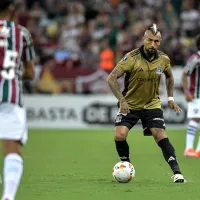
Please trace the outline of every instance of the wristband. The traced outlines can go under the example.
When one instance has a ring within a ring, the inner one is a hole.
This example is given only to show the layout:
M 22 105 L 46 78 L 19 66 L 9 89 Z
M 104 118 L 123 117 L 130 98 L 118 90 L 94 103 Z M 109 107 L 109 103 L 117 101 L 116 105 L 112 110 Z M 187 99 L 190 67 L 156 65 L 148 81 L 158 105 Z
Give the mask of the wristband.
M 184 94 L 186 94 L 190 93 L 190 90 L 186 90 L 185 89 Z
M 168 97 L 168 101 L 174 101 L 174 97 Z

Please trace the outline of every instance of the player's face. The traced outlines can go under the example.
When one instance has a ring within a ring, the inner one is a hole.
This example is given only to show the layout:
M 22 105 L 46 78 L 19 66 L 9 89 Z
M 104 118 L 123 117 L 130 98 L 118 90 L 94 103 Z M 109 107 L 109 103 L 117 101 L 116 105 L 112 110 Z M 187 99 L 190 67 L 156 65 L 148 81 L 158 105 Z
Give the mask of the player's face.
M 145 48 L 147 52 L 147 53 L 151 55 L 155 53 L 155 51 L 159 48 L 161 39 L 161 35 L 159 31 L 155 36 L 151 31 L 147 31 L 147 32 L 143 38 L 143 43 Z

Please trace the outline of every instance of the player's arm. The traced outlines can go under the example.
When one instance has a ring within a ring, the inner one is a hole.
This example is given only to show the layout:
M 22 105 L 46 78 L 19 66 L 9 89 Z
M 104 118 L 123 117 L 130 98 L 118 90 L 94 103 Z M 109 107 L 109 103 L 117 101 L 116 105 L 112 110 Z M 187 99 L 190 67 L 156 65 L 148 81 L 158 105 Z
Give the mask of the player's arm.
M 109 85 L 113 93 L 118 100 L 119 101 L 120 109 L 120 113 L 124 114 L 125 115 L 130 112 L 129 109 L 128 105 L 123 95 L 122 94 L 121 90 L 120 92 L 120 87 L 117 79 L 124 75 L 125 71 L 123 69 L 116 67 L 115 67 L 112 72 L 111 72 L 107 78 L 108 85 Z
M 171 70 L 171 67 L 170 67 L 165 71 L 164 72 L 166 79 L 166 86 L 168 97 L 173 97 L 174 85 L 174 79 L 173 74 Z
M 166 71 L 164 71 L 164 72 L 166 79 L 166 86 L 168 97 L 169 98 L 170 98 L 172 99 L 168 99 L 168 106 L 173 109 L 177 112 L 181 112 L 182 111 L 180 107 L 175 103 L 173 99 L 174 83 L 174 79 L 173 74 L 171 68 L 172 67 L 168 67 Z
M 183 88 L 185 95 L 187 101 L 192 101 L 193 99 L 194 98 L 189 89 L 188 79 L 188 75 L 189 76 L 191 75 L 193 71 L 199 63 L 198 58 L 198 57 L 194 55 L 190 57 L 187 62 L 184 68 L 182 75 L 182 82 Z
M 183 71 L 182 76 L 182 81 L 183 89 L 184 91 L 188 91 L 189 90 L 188 86 L 188 82 L 187 78 L 188 78 L 187 72 Z
M 120 107 L 120 111 L 122 114 L 126 114 L 131 111 L 129 111 L 128 103 L 126 102 L 125 98 L 120 90 L 120 85 L 119 87 L 118 79 L 126 73 L 130 72 L 133 66 L 133 61 L 131 56 L 128 55 L 130 54 L 126 54 L 116 66 L 113 70 L 109 75 L 107 78 L 108 85 L 109 85 L 113 93 L 118 100 L 119 102 Z
M 34 76 L 35 76 L 34 67 L 34 61 L 36 56 L 35 55 L 35 50 L 34 50 L 32 37 L 28 30 L 25 28 L 21 26 L 21 28 L 23 35 L 23 53 L 22 57 L 23 67 L 23 72 L 22 79 L 25 80 L 33 80 Z
M 33 80 L 35 76 L 34 66 L 34 62 L 32 61 L 26 61 L 24 62 L 23 63 L 24 67 L 24 71 L 22 77 L 23 80 Z
M 188 85 L 188 73 L 184 70 L 182 74 L 182 83 L 185 96 L 185 97 L 188 102 L 193 100 L 193 96 L 190 92 Z
M 115 67 L 112 72 L 108 75 L 107 80 L 107 82 L 116 98 L 120 101 L 118 102 L 124 102 L 125 100 L 124 96 L 123 96 L 121 91 L 120 88 L 119 84 L 117 79 L 124 75 L 125 72 L 123 70 L 116 67 Z

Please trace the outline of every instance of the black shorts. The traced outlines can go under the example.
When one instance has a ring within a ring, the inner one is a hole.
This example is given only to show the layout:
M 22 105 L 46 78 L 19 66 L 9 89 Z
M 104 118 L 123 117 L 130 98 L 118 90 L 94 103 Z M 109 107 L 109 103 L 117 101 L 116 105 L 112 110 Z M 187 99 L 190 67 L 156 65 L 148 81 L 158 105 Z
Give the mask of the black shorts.
M 129 111 L 131 112 L 126 115 L 118 114 L 115 120 L 115 126 L 125 126 L 129 129 L 131 129 L 138 121 L 140 119 L 142 123 L 144 134 L 145 136 L 152 135 L 150 128 L 160 128 L 165 129 L 165 123 L 163 115 L 163 111 L 160 109 L 143 109 L 139 110 L 131 110 Z

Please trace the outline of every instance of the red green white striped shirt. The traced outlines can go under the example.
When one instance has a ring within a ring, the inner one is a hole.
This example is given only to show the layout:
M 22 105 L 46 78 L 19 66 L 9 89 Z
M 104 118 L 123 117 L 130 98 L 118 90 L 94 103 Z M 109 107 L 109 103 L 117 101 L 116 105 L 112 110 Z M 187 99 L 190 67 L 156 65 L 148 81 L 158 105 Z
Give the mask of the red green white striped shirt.
M 32 38 L 29 32 L 26 28 L 19 25 L 12 21 L 1 20 L 0 23 L 0 103 L 5 102 L 14 104 L 23 105 L 23 96 L 21 74 L 22 76 L 23 61 L 30 61 L 35 59 L 35 54 L 33 46 Z
M 190 78 L 190 91 L 194 94 L 194 98 L 196 98 L 200 99 L 200 51 L 198 51 L 190 57 L 187 62 L 184 68 L 184 70 Z

